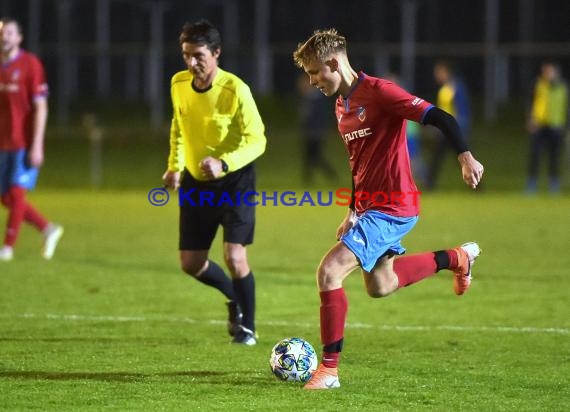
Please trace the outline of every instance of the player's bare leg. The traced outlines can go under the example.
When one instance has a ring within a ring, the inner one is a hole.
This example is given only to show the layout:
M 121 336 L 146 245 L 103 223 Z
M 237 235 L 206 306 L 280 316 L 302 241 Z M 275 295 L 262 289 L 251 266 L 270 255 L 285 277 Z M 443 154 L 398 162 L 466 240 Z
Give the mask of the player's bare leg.
M 420 281 L 434 274 L 443 269 L 450 269 L 454 274 L 454 290 L 457 295 L 461 295 L 469 288 L 471 281 L 471 266 L 480 253 L 480 247 L 474 242 L 469 242 L 452 249 L 434 252 L 428 252 L 399 257 L 385 256 L 379 260 L 372 272 L 364 272 L 364 280 L 369 295 L 373 297 L 385 297 L 400 288 L 405 287 Z
M 344 243 L 339 242 L 327 253 L 321 262 L 317 271 L 317 279 L 321 301 L 320 313 L 321 339 L 323 346 L 322 362 L 311 378 L 303 388 L 307 389 L 332 389 L 340 386 L 337 367 L 342 348 L 345 324 L 348 304 L 344 290 L 342 286 L 344 280 L 359 264 L 355 256 Z
M 228 309 L 228 321 L 227 325 L 230 336 L 234 336 L 239 330 L 241 323 L 242 316 L 241 311 L 236 301 L 232 282 L 228 276 L 224 273 L 223 269 L 214 262 L 208 259 L 209 250 L 182 250 L 180 253 L 180 261 L 182 270 L 186 273 L 202 283 L 215 288 L 225 295 L 228 300 L 226 304 Z
M 357 269 L 359 265 L 358 261 L 352 251 L 342 242 L 339 242 L 330 249 L 322 260 L 317 271 L 317 283 L 320 292 L 341 288 L 344 280 L 353 270 Z
M 255 279 L 247 260 L 247 251 L 246 246 L 238 243 L 224 242 L 224 256 L 225 262 L 231 274 L 233 287 L 236 300 L 243 314 L 241 322 L 232 342 L 249 346 L 257 344 L 255 325 Z
M 363 275 L 364 281 L 367 291 L 370 296 L 375 298 L 384 297 L 389 295 L 398 289 L 398 283 L 399 285 L 398 277 L 394 271 L 393 264 L 394 266 L 394 256 L 383 256 L 378 262 L 374 269 L 370 272 L 363 271 Z

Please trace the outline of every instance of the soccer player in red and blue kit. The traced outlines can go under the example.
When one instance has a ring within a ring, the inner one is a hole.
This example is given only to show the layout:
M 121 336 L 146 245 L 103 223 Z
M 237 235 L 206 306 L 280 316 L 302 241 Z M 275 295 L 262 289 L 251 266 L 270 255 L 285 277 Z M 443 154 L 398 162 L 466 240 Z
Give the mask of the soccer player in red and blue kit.
M 305 389 L 329 389 L 340 387 L 337 368 L 342 347 L 348 303 L 343 287 L 343 280 L 357 267 L 361 267 L 368 294 L 373 297 L 383 297 L 432 275 L 443 268 L 454 272 L 454 291 L 461 296 L 471 284 L 471 266 L 480 253 L 479 246 L 473 241 L 451 249 L 397 257 L 405 252 L 400 240 L 413 228 L 418 218 L 419 209 L 415 196 L 418 192 L 412 176 L 406 144 L 406 120 L 432 125 L 440 129 L 456 150 L 464 181 L 472 188 L 476 188 L 482 177 L 483 167 L 471 154 L 464 141 L 456 121 L 452 116 L 422 99 L 410 94 L 392 82 L 356 72 L 350 65 L 346 51 L 346 39 L 334 29 L 315 32 L 306 42 L 300 44 L 293 55 L 295 63 L 308 74 L 310 83 L 328 97 L 337 94 L 336 111 L 338 128 L 348 152 L 353 182 L 353 200 L 346 216 L 337 231 L 338 241 L 323 258 L 317 271 L 317 280 L 321 298 L 320 320 L 323 349 L 322 363 L 306 385 Z
M 44 238 L 42 254 L 45 259 L 51 259 L 63 232 L 63 227 L 49 222 L 25 200 L 25 192 L 35 187 L 39 170 L 44 158 L 44 135 L 48 110 L 47 99 L 48 89 L 42 64 L 36 56 L 21 49 L 22 33 L 20 25 L 16 20 L 9 18 L 0 19 L 0 198 L 1 202 L 9 211 L 6 234 L 3 245 L 0 249 L 0 261 L 8 261 L 13 259 L 13 248 L 18 236 L 22 222 L 26 221 L 35 227 L 42 233 Z

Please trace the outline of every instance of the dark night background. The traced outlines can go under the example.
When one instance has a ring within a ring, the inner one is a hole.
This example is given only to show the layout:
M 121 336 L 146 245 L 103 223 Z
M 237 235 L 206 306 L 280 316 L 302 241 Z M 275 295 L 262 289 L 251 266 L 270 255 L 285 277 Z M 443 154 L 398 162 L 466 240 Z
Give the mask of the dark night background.
M 144 99 L 149 103 L 156 95 L 149 94 L 148 69 L 152 56 L 150 15 L 162 6 L 162 54 L 159 59 L 159 87 L 162 98 L 167 99 L 169 79 L 173 73 L 184 68 L 179 52 L 177 38 L 183 22 L 206 18 L 221 28 L 224 44 L 221 66 L 234 72 L 248 82 L 258 95 L 274 92 L 278 95 L 291 94 L 300 71 L 293 65 L 291 54 L 298 42 L 305 39 L 316 28 L 335 27 L 348 38 L 349 53 L 354 67 L 379 76 L 383 75 L 374 63 L 374 57 L 380 53 L 382 71 L 401 72 L 402 8 L 405 1 L 389 0 L 331 1 L 281 0 L 269 1 L 266 38 L 271 59 L 269 87 L 260 87 L 257 80 L 255 24 L 255 14 L 263 0 L 224 1 L 219 0 L 169 1 L 107 0 L 109 20 L 109 54 L 110 90 L 102 94 L 97 82 L 96 11 L 97 0 L 0 0 L 0 14 L 14 16 L 22 22 L 26 35 L 24 46 L 38 53 L 45 62 L 53 97 L 57 99 L 67 93 L 71 99 L 97 97 L 126 97 L 131 100 Z M 547 58 L 561 62 L 564 75 L 570 73 L 570 0 L 497 0 L 498 22 L 497 26 L 496 49 L 503 58 L 501 83 L 506 98 L 527 99 L 541 60 Z M 431 98 L 435 92 L 431 68 L 436 58 L 451 58 L 474 95 L 481 96 L 484 90 L 486 21 L 486 5 L 493 1 L 416 0 L 415 38 L 417 42 L 412 81 L 414 92 Z M 69 6 L 68 39 L 62 43 L 58 11 L 65 4 Z M 64 46 L 72 57 L 68 72 L 62 71 L 61 53 Z M 39 8 L 40 12 L 35 25 L 30 21 L 30 8 Z M 62 78 L 67 81 L 68 91 L 62 91 Z M 527 8 L 526 22 L 521 12 Z M 231 12 L 227 12 L 230 5 L 234 7 Z

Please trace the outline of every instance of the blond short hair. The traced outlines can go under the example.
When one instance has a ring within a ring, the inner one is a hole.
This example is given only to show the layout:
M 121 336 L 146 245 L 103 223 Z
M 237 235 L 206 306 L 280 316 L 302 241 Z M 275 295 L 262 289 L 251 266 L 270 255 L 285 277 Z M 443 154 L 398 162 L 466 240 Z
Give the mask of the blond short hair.
M 336 29 L 333 28 L 325 30 L 316 30 L 312 36 L 308 40 L 303 43 L 299 43 L 293 54 L 293 58 L 295 63 L 298 67 L 303 68 L 306 64 L 315 59 L 324 63 L 331 54 L 341 52 L 346 54 L 346 39 L 338 33 Z

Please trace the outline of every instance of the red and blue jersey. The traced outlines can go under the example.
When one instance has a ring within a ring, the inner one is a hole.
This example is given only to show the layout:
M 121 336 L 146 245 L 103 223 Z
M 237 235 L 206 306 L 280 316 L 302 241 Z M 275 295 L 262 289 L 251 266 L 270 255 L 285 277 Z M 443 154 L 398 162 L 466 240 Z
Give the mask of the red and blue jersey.
M 34 99 L 44 98 L 49 94 L 43 65 L 36 56 L 21 49 L 13 60 L 1 64 L 0 69 L 0 150 L 11 151 L 28 148 L 31 143 L 33 128 Z
M 369 76 L 361 72 L 357 83 L 346 97 L 339 96 L 336 102 L 336 113 L 338 128 L 349 155 L 349 162 L 352 173 L 355 194 L 367 192 L 368 196 L 355 196 L 355 211 L 360 214 L 368 210 L 376 210 L 394 216 L 406 217 L 419 215 L 419 193 L 412 175 L 406 141 L 406 119 L 421 123 L 427 111 L 434 105 L 409 93 L 390 81 Z

